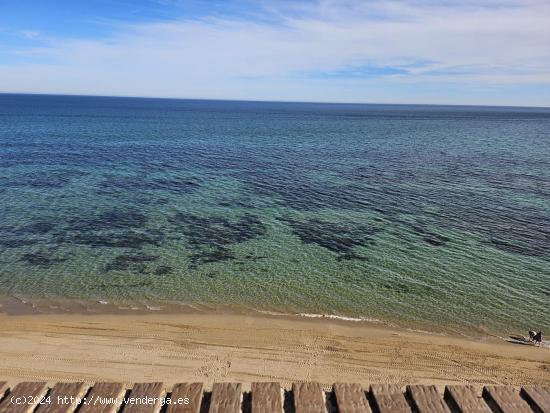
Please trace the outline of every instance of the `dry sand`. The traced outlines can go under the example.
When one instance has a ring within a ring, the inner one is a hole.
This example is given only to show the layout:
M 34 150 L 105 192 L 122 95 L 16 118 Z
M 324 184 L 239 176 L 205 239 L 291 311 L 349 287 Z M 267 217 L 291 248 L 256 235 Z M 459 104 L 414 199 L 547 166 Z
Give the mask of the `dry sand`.
M 509 343 L 497 338 L 475 341 L 461 338 L 397 330 L 364 323 L 261 316 L 214 314 L 157 314 L 110 315 L 106 314 L 84 315 L 80 314 L 0 315 L 0 379 L 15 383 L 23 380 L 66 381 L 82 380 L 92 382 L 102 380 L 127 382 L 146 381 L 163 381 L 167 384 L 189 381 L 203 381 L 208 385 L 216 381 L 279 381 L 285 386 L 294 381 L 305 380 L 319 381 L 326 385 L 339 381 L 359 382 L 365 384 L 380 382 L 445 384 L 450 383 L 539 384 L 550 385 L 550 349 Z

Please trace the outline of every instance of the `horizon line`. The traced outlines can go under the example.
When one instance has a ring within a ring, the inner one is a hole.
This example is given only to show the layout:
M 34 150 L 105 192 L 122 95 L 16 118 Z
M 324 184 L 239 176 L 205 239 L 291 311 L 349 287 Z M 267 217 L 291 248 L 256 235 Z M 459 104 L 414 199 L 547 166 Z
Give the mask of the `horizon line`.
M 218 98 L 196 98 L 149 96 L 127 95 L 107 95 L 60 93 L 21 92 L 4 92 L 0 91 L 0 95 L 15 95 L 38 96 L 94 97 L 101 98 L 139 99 L 175 100 L 198 101 L 236 102 L 261 103 L 283 103 L 331 105 L 377 105 L 400 106 L 436 106 L 459 107 L 476 107 L 499 108 L 514 108 L 537 109 L 550 109 L 550 106 L 533 106 L 511 105 L 464 104 L 427 103 L 371 102 L 337 102 L 323 101 L 281 100 L 257 99 L 240 99 Z

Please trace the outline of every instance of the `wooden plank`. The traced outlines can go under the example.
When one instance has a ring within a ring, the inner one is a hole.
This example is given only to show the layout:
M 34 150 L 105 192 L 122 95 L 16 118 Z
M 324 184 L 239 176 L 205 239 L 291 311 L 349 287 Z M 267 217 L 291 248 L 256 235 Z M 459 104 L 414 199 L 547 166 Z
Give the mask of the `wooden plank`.
M 333 386 L 333 390 L 335 395 L 339 413 L 372 413 L 364 391 L 361 385 L 356 383 L 335 383 Z
M 474 386 L 466 385 L 450 385 L 446 387 L 444 396 L 448 403 L 454 407 L 458 413 L 492 413 L 492 411 L 478 392 Z
M 86 397 L 79 410 L 79 413 L 116 413 L 126 392 L 125 386 L 121 383 L 113 383 L 101 382 L 94 385 Z
M 0 413 L 30 413 L 35 409 L 36 405 L 40 403 L 47 391 L 46 383 L 42 382 L 23 382 L 16 385 L 8 395 L 3 400 L 0 404 Z
M 326 407 L 324 394 L 320 383 L 314 382 L 307 382 L 303 383 L 293 383 L 292 389 L 294 395 L 295 413 L 326 413 Z
M 527 402 L 520 397 L 519 392 L 515 390 L 512 386 L 486 386 L 483 390 L 483 395 L 491 407 L 493 407 L 499 413 L 533 413 Z
M 431 385 L 407 385 L 407 390 L 413 401 L 418 412 L 419 413 L 450 413 L 450 410 L 437 390 L 435 386 Z
M 522 388 L 521 393 L 529 402 L 538 407 L 539 410 L 543 413 L 550 413 L 550 388 L 535 387 L 531 386 L 527 386 Z
M 203 383 L 180 383 L 175 385 L 174 384 L 170 398 L 170 403 L 167 407 L 167 413 L 199 413 L 200 410 L 203 392 Z M 181 403 L 182 399 L 184 403 Z
M 251 389 L 252 397 L 251 406 L 252 413 L 283 413 L 282 402 L 282 394 L 280 384 L 273 382 L 265 382 L 263 383 L 252 383 Z
M 242 397 L 242 387 L 240 383 L 215 383 L 213 386 L 209 413 L 240 413 Z
M 84 383 L 80 382 L 75 383 L 57 383 L 50 392 L 47 397 L 46 403 L 40 405 L 36 411 L 38 413 L 71 413 L 75 411 L 85 394 L 87 387 Z
M 400 387 L 396 385 L 380 384 L 370 386 L 370 390 L 376 405 L 380 413 L 411 413 L 411 410 Z
M 126 404 L 124 408 L 124 413 L 159 413 L 161 406 L 162 398 L 165 394 L 164 384 L 161 382 L 155 382 L 151 383 L 135 383 L 126 401 Z

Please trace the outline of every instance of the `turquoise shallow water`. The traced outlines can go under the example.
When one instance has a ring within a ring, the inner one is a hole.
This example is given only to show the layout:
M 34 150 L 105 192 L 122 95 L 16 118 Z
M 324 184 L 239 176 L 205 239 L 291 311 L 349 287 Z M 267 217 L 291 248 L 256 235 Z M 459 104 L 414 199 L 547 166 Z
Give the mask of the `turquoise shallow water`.
M 131 302 L 233 305 L 267 311 L 326 314 L 384 320 L 398 325 L 485 331 L 536 328 L 550 331 L 550 109 L 420 106 L 299 104 L 52 96 L 0 95 L 0 294 L 21 297 L 70 298 Z

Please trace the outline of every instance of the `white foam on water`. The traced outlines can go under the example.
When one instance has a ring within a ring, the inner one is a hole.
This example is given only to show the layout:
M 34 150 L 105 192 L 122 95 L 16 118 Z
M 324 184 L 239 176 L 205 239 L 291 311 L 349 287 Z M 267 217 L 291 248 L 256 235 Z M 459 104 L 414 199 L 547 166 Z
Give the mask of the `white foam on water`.
M 324 318 L 356 322 L 368 322 L 373 323 L 388 324 L 378 319 L 363 317 L 358 317 L 342 316 L 331 314 L 326 314 L 304 313 L 295 314 L 301 317 L 312 318 Z
M 253 310 L 259 313 L 268 315 L 277 316 L 290 316 L 294 314 L 288 313 L 284 313 L 272 311 L 262 310 Z
M 377 319 L 365 317 L 358 317 L 342 316 L 331 314 L 304 313 L 285 313 L 270 311 L 260 310 L 256 310 L 257 312 L 268 315 L 277 316 L 296 316 L 310 318 L 320 318 L 333 319 L 345 321 L 358 322 L 363 322 L 378 323 L 388 325 L 392 325 Z

